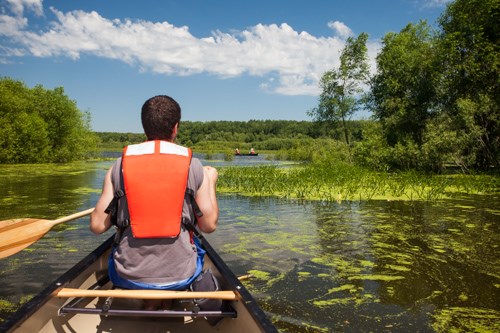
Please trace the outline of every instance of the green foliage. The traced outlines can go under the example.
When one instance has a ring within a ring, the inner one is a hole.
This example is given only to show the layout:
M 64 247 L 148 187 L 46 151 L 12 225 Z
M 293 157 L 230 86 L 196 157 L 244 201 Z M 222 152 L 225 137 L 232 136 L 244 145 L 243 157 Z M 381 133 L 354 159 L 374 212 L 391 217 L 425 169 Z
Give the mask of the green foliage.
M 320 162 L 327 160 L 333 160 L 339 162 L 351 162 L 351 154 L 348 145 L 338 140 L 326 139 L 302 139 L 300 140 L 295 140 L 292 147 L 286 149 L 282 149 L 275 154 L 275 158 L 281 160 L 301 161 Z
M 453 119 L 452 128 L 458 132 L 462 133 L 467 137 L 466 146 L 462 147 L 463 160 L 467 167 L 482 168 L 487 168 L 491 166 L 500 166 L 500 27 L 500 2 L 496 0 L 457 0 L 450 4 L 440 18 L 442 33 L 440 37 L 440 90 L 439 99 L 443 112 Z
M 0 163 L 26 163 L 65 162 L 87 158 L 95 150 L 98 139 L 90 130 L 90 115 L 78 110 L 76 103 L 68 98 L 64 93 L 63 87 L 52 90 L 46 90 L 41 86 L 37 86 L 31 89 L 27 87 L 21 82 L 6 78 L 1 78 L 0 86 Z
M 362 132 L 363 140 L 355 143 L 353 151 L 353 159 L 356 164 L 361 166 L 371 168 L 369 169 L 384 171 L 389 169 L 389 165 L 388 161 L 389 157 L 389 147 L 384 138 L 384 134 L 380 122 L 365 122 Z
M 96 132 L 95 134 L 99 137 L 100 141 L 100 146 L 105 148 L 112 149 L 121 149 L 127 145 L 140 143 L 146 141 L 146 136 L 142 133 L 129 133 L 107 132 Z
M 366 42 L 369 36 L 365 33 L 361 33 L 356 39 L 349 37 L 341 54 L 339 68 L 330 70 L 324 73 L 320 81 L 320 87 L 322 92 L 319 98 L 319 105 L 307 113 L 317 122 L 341 122 L 344 134 L 344 139 L 347 144 L 350 144 L 349 130 L 346 122 L 358 108 L 360 104 L 358 95 L 362 93 L 361 84 L 368 81 L 369 71 Z
M 388 33 L 383 39 L 383 47 L 377 58 L 378 73 L 373 77 L 367 105 L 374 113 L 374 118 L 380 121 L 381 128 L 374 132 L 366 132 L 363 136 L 363 142 L 358 142 L 354 154 L 357 163 L 380 169 L 414 169 L 439 172 L 448 164 L 454 164 L 466 172 L 500 166 L 500 24 L 500 3 L 496 0 L 457 0 L 449 3 L 439 20 L 441 31 L 432 32 L 426 21 L 408 25 L 398 33 Z
M 375 117 L 381 121 L 386 139 L 388 144 L 392 146 L 406 141 L 421 144 L 426 122 L 432 115 L 431 110 L 434 95 L 433 76 L 435 72 L 433 60 L 434 56 L 433 37 L 427 22 L 423 21 L 415 25 L 410 23 L 399 33 L 387 33 L 383 39 L 383 47 L 377 58 L 377 65 L 378 73 L 372 78 L 372 87 L 369 97 L 370 105 Z
M 203 122 L 181 121 L 178 134 L 177 141 L 188 146 L 195 145 L 204 141 L 223 142 L 221 141 L 246 144 L 250 144 L 276 138 L 286 138 L 288 139 L 302 136 L 314 138 L 325 137 L 333 137 L 338 136 L 340 132 L 335 128 L 329 125 L 319 125 L 309 121 L 275 120 L 251 120 L 249 121 L 215 121 Z M 351 125 L 356 128 L 356 124 Z
M 423 142 L 421 149 L 419 160 L 421 160 L 421 168 L 425 170 L 434 171 L 442 171 L 447 163 L 453 163 L 462 167 L 462 171 L 467 171 L 465 167 L 468 163 L 463 162 L 461 153 L 462 147 L 468 144 L 464 141 L 464 136 L 452 129 L 451 124 L 451 119 L 445 115 L 441 114 L 428 122 L 424 134 Z

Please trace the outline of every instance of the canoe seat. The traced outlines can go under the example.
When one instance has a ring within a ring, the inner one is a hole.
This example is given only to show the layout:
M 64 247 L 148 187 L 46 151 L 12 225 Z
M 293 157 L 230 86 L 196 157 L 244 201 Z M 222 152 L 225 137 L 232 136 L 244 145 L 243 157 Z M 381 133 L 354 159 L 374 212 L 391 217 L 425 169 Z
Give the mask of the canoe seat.
M 214 299 L 231 300 L 235 301 L 239 299 L 239 295 L 232 291 L 199 292 L 187 291 L 140 290 L 108 289 L 83 289 L 63 288 L 56 292 L 55 296 L 63 298 L 75 298 L 59 309 L 59 314 L 62 315 L 71 313 L 94 314 L 109 316 L 137 316 L 160 317 L 225 317 L 236 318 L 238 313 L 225 301 L 222 310 L 216 311 L 201 311 L 197 306 L 193 300 L 205 298 Z M 156 299 L 170 299 L 178 302 L 182 308 L 181 310 L 148 310 L 140 309 L 135 301 L 135 307 L 129 308 L 111 306 L 115 298 L 129 300 Z M 94 308 L 88 306 L 91 300 L 98 298 Z M 87 306 L 78 306 L 83 303 Z

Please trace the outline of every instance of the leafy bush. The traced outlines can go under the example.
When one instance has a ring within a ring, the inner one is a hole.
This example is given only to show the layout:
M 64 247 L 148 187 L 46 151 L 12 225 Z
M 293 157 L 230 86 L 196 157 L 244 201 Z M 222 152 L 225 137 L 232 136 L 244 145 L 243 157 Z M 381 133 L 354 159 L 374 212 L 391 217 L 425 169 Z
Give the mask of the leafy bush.
M 31 89 L 25 86 L 24 83 L 7 78 L 1 78 L 0 83 L 0 163 L 26 163 L 65 162 L 87 158 L 96 150 L 98 138 L 90 129 L 90 114 L 79 111 L 75 101 L 69 99 L 64 93 L 63 88 L 56 88 L 52 90 L 48 90 L 39 85 Z

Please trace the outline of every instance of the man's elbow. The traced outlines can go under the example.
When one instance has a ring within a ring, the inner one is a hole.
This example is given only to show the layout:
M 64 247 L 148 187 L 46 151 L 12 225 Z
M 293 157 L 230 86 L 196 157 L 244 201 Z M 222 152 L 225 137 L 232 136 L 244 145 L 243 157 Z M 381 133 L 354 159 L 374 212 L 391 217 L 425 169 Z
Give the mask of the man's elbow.
M 89 228 L 92 233 L 97 234 L 95 235 L 102 234 L 104 231 L 100 229 L 102 228 L 98 228 L 92 225 L 90 225 Z
M 198 226 L 200 230 L 204 233 L 211 233 L 215 231 L 217 227 L 218 218 L 213 218 L 211 219 L 205 219 L 202 221 L 198 221 Z
M 105 222 L 106 221 L 102 222 L 99 220 L 99 216 L 95 215 L 94 212 L 93 212 L 90 217 L 90 221 L 89 228 L 91 232 L 98 235 L 103 233 L 107 230 Z

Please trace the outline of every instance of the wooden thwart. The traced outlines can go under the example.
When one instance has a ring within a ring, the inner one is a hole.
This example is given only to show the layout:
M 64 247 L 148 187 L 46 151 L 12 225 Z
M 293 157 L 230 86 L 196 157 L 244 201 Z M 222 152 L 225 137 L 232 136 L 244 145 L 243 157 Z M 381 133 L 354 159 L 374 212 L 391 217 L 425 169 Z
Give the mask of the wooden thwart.
M 55 296 L 60 297 L 106 297 L 121 298 L 144 299 L 195 299 L 206 298 L 211 299 L 234 300 L 240 299 L 240 296 L 233 291 L 200 291 L 196 292 L 192 291 L 179 291 L 157 290 L 124 290 L 120 289 L 98 290 L 93 290 L 69 288 L 63 288 L 57 292 Z

